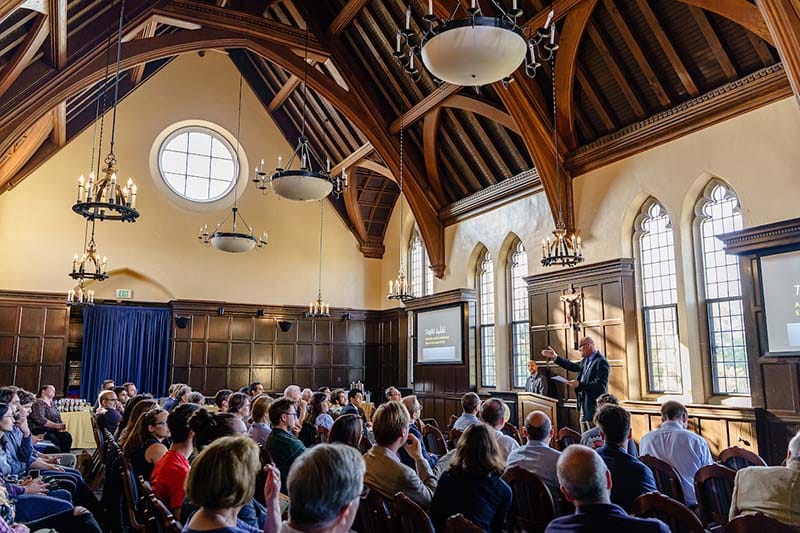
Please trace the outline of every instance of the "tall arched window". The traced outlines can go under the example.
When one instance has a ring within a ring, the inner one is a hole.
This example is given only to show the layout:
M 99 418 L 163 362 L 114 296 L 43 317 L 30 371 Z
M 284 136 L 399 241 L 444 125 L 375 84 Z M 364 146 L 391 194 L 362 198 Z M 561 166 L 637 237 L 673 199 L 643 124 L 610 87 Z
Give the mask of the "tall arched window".
M 494 274 L 494 267 L 491 255 L 488 251 L 484 251 L 477 263 L 476 274 L 479 297 L 479 318 L 482 373 L 482 385 L 486 387 L 496 387 L 496 353 L 495 349 Z
M 638 243 L 639 267 L 641 282 L 642 309 L 649 391 L 653 393 L 683 393 L 678 333 L 677 296 L 677 281 L 673 233 L 669 215 L 660 203 L 651 199 L 644 206 L 640 215 L 637 219 L 635 238 Z
M 511 328 L 511 341 L 513 380 L 513 387 L 524 387 L 528 376 L 527 364 L 530 359 L 529 324 L 528 298 L 526 284 L 523 278 L 528 275 L 528 257 L 522 242 L 518 240 L 512 248 L 508 258 L 509 295 L 508 299 L 510 306 Z
M 421 238 L 418 231 L 415 230 L 409 243 L 409 281 L 411 284 L 414 296 L 425 296 L 433 294 L 433 274 L 429 267 L 430 263 L 427 251 Z
M 702 284 L 708 330 L 712 375 L 713 391 L 718 394 L 750 394 L 740 274 L 738 258 L 724 253 L 722 243 L 716 236 L 742 229 L 743 224 L 737 197 L 733 191 L 720 182 L 714 181 L 707 188 L 698 205 L 699 236 L 702 255 Z

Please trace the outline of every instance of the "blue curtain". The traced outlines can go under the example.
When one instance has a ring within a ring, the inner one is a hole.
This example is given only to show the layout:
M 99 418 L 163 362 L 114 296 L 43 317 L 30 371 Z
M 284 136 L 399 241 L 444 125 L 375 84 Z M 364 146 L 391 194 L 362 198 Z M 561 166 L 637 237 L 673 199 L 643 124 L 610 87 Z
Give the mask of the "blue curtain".
M 157 396 L 164 393 L 167 383 L 170 339 L 171 315 L 170 309 L 106 305 L 97 305 L 84 307 L 83 322 L 81 397 L 94 401 L 104 379 L 113 379 L 117 385 L 130 381 L 136 384 L 139 392 L 149 392 Z

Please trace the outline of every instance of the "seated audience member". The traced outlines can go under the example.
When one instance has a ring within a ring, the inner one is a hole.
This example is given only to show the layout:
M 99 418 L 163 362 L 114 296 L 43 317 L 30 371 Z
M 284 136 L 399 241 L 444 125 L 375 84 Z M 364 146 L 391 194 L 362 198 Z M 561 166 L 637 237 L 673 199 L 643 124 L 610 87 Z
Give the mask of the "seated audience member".
M 506 517 L 512 498 L 512 491 L 508 484 L 501 479 L 504 468 L 494 430 L 485 424 L 479 423 L 468 427 L 458 442 L 454 458 L 448 471 L 442 474 L 431 503 L 430 516 L 436 529 L 441 531 L 448 517 L 460 513 L 486 531 L 502 531 L 505 527 Z
M 272 403 L 269 408 L 269 416 L 272 430 L 267 440 L 266 447 L 279 470 L 281 475 L 281 492 L 286 492 L 286 481 L 292 464 L 306 449 L 302 442 L 292 433 L 292 429 L 297 425 L 298 411 L 298 403 L 288 398 L 280 398 Z
M 629 516 L 623 509 L 611 502 L 609 492 L 612 487 L 611 475 L 601 457 L 593 449 L 580 445 L 571 445 L 564 451 L 559 459 L 557 467 L 561 490 L 565 498 L 575 505 L 575 513 L 557 518 L 547 526 L 545 533 L 587 533 L 610 532 L 641 533 L 670 533 L 669 528 L 662 522 L 656 519 L 642 519 Z
M 385 391 L 385 397 L 387 401 L 402 401 L 402 396 L 399 390 L 393 386 L 389 386 Z
M 264 447 L 271 431 L 268 414 L 269 408 L 273 401 L 271 397 L 267 395 L 261 395 L 254 400 L 252 406 L 252 415 L 253 423 L 248 432 L 248 436 L 254 440 L 260 446 Z
M 45 440 L 43 435 L 36 435 L 30 434 L 30 427 L 28 419 L 31 412 L 33 403 L 37 400 L 36 394 L 20 389 L 17 392 L 20 408 L 16 416 L 16 426 L 21 428 L 24 422 L 26 428 L 25 432 L 30 435 L 33 450 L 42 458 L 49 457 L 57 457 L 59 464 L 66 466 L 74 467 L 76 462 L 76 456 L 71 453 L 61 453 L 58 447 L 48 441 Z M 22 416 L 26 418 L 22 422 Z
M 180 520 L 180 513 L 185 495 L 184 484 L 190 468 L 189 459 L 193 452 L 193 439 L 194 435 L 189 426 L 189 420 L 201 407 L 196 404 L 188 403 L 175 408 L 167 417 L 167 426 L 169 430 L 172 442 L 170 448 L 156 464 L 150 477 L 153 492 L 171 511 L 177 520 Z
M 392 499 L 396 493 L 401 492 L 423 508 L 429 508 L 432 497 L 438 483 L 438 479 L 421 453 L 420 441 L 409 433 L 410 416 L 404 405 L 399 402 L 388 402 L 379 406 L 374 415 L 374 434 L 376 443 L 364 456 L 366 471 L 364 481 L 380 492 L 385 498 Z M 400 462 L 398 451 L 403 446 L 411 457 L 415 459 L 416 469 L 408 467 Z
M 603 440 L 601 436 L 599 427 L 596 426 L 584 432 L 581 436 L 581 444 L 595 449 L 600 448 L 603 444 Z M 598 410 L 604 405 L 608 404 L 619 405 L 617 398 L 613 394 L 605 393 L 598 397 L 596 401 L 596 409 Z M 628 454 L 634 457 L 638 457 L 638 452 L 634 441 L 632 438 L 628 440 L 627 450 Z
M 750 467 L 737 470 L 729 514 L 730 519 L 742 514 L 761 513 L 790 526 L 800 529 L 800 430 L 789 442 L 785 466 Z
M 303 388 L 301 392 L 301 399 L 307 403 L 305 404 L 310 404 L 313 395 L 313 391 L 309 388 Z
M 158 403 L 155 399 L 146 397 L 149 395 L 139 395 L 129 401 L 129 408 L 123 415 L 123 417 L 119 424 L 118 429 L 119 433 L 117 437 L 118 444 L 122 447 L 127 438 L 134 430 L 136 423 L 141 415 L 153 409 L 158 408 Z
M 324 386 L 319 388 L 317 392 L 321 392 L 325 394 L 328 399 L 329 403 L 332 401 L 331 398 L 331 390 L 328 386 Z
M 187 404 L 195 404 L 200 406 L 204 406 L 206 402 L 206 399 L 204 394 L 198 391 L 192 391 L 189 395 L 187 399 Z
M 482 421 L 494 429 L 497 440 L 501 450 L 501 456 L 504 463 L 506 462 L 509 454 L 514 450 L 521 446 L 511 437 L 502 433 L 502 429 L 505 425 L 506 421 L 505 416 L 505 405 L 502 399 L 494 398 L 490 398 L 483 403 L 480 413 L 480 417 Z
M 250 414 L 250 408 L 251 402 L 250 398 L 246 393 L 236 392 L 229 397 L 228 404 L 228 412 L 233 414 L 242 420 L 245 424 Z
M 135 384 L 131 382 L 127 382 L 122 385 L 125 389 L 127 394 L 128 399 L 132 398 L 137 395 L 137 388 Z
M 340 443 L 348 445 L 354 448 L 359 449 L 360 442 L 363 437 L 363 427 L 361 419 L 357 415 L 351 414 L 349 415 L 342 415 L 337 418 L 330 431 L 328 437 L 328 443 Z
M 326 395 L 321 392 L 317 392 L 312 395 L 312 399 L 308 409 L 308 414 L 303 422 L 303 426 L 299 437 L 306 447 L 313 446 L 316 442 L 316 436 L 319 428 L 322 427 L 329 431 L 332 427 L 334 422 L 330 414 L 328 414 L 329 408 L 329 403 Z
M 555 501 L 559 494 L 559 484 L 556 466 L 561 455 L 560 451 L 550 447 L 554 431 L 549 417 L 543 411 L 533 411 L 526 416 L 524 430 L 527 437 L 527 443 L 511 452 L 507 459 L 507 469 L 514 467 L 520 467 L 536 475 L 547 485 L 553 495 Z
M 348 446 L 337 444 L 321 444 L 299 457 L 292 466 L 287 484 L 291 503 L 288 521 L 283 523 L 281 532 L 320 533 L 347 533 L 353 525 L 359 506 L 365 469 L 364 461 L 358 451 Z
M 54 402 L 55 392 L 55 387 L 51 385 L 45 385 L 40 388 L 39 393 L 39 397 L 33 404 L 29 421 L 31 431 L 35 434 L 43 434 L 46 440 L 50 441 L 63 453 L 70 453 L 72 442 L 72 435 L 66 431 L 66 425 L 61 418 L 60 413 Z
M 130 463 L 136 477 L 141 476 L 148 481 L 156 463 L 167 453 L 169 442 L 164 442 L 169 438 L 170 434 L 167 424 L 168 412 L 162 409 L 155 408 L 139 416 L 138 420 L 133 430 L 127 438 L 123 446 L 123 451 Z
M 101 432 L 106 429 L 114 435 L 122 418 L 122 414 L 117 408 L 119 402 L 116 393 L 113 391 L 105 391 L 101 392 L 98 398 L 98 404 L 104 410 L 100 413 L 95 415 L 98 427 Z
M 114 380 L 110 379 L 107 379 L 102 382 L 101 389 L 101 391 L 112 390 L 115 388 L 115 384 Z
M 409 413 L 410 417 L 409 433 L 416 437 L 420 442 L 420 446 L 423 457 L 435 471 L 438 461 L 438 457 L 434 454 L 429 454 L 424 443 L 421 432 L 416 424 L 421 414 L 422 407 L 415 395 L 409 395 L 402 399 L 401 401 Z M 404 448 L 399 449 L 399 455 L 402 463 L 411 468 L 415 468 L 415 460 L 406 452 Z
M 600 429 L 601 435 L 605 443 L 597 452 L 604 461 L 612 477 L 611 501 L 629 512 L 635 499 L 640 495 L 657 490 L 654 477 L 650 468 L 636 458 L 627 453 L 627 440 L 631 438 L 631 431 L 630 414 L 623 407 L 612 404 L 606 404 L 596 412 L 594 422 Z
M 696 473 L 700 468 L 713 462 L 708 444 L 703 437 L 688 430 L 688 413 L 684 405 L 676 401 L 667 401 L 661 407 L 662 423 L 660 427 L 644 435 L 640 442 L 640 454 L 653 456 L 666 462 L 674 468 L 680 478 L 685 499 L 688 506 L 693 507 L 697 505 L 697 501 L 694 488 L 694 478 Z
M 361 407 L 363 400 L 363 395 L 360 389 L 353 388 L 347 393 L 348 403 L 340 410 L 340 415 L 351 414 L 357 414 L 362 420 L 365 430 L 371 425 L 365 413 Z
M 285 388 L 283 397 L 286 397 L 298 403 L 298 415 L 296 432 L 300 431 L 302 421 L 305 417 L 307 410 L 307 402 L 302 397 L 302 392 L 299 386 L 295 385 L 290 385 Z M 285 478 L 281 481 L 285 483 Z
M 468 392 L 462 396 L 461 402 L 463 411 L 461 415 L 453 424 L 452 429 L 462 432 L 464 432 L 470 425 L 481 422 L 477 416 L 480 406 L 480 398 L 475 392 Z
M 332 408 L 340 409 L 347 405 L 347 395 L 343 389 L 335 389 L 331 394 Z
M 252 400 L 261 395 L 264 394 L 264 388 L 261 382 L 255 381 L 257 382 L 250 383 L 247 387 L 247 394 Z
M 193 462 L 186 483 L 186 493 L 192 505 L 200 508 L 188 519 L 182 533 L 212 532 L 217 533 L 258 533 L 260 530 L 241 519 L 241 510 L 253 501 L 255 490 L 254 480 L 261 469 L 258 446 L 251 439 L 240 437 L 224 437 L 217 440 L 200 453 Z M 269 503 L 262 528 L 265 533 L 277 532 L 280 526 L 280 512 L 277 496 L 279 474 L 274 468 L 268 466 L 269 474 L 264 489 L 265 500 Z
M 214 404 L 220 412 L 227 412 L 229 405 L 229 399 L 233 392 L 232 390 L 226 389 L 220 389 L 215 395 L 214 400 Z
M 118 402 L 117 409 L 120 413 L 124 411 L 124 406 L 127 402 L 129 398 L 127 392 L 126 388 L 123 386 L 116 386 L 113 390 L 117 397 Z
M 180 403 L 186 403 L 188 399 L 188 395 L 191 391 L 191 388 L 185 384 L 179 383 L 177 384 L 173 384 L 169 389 L 169 396 L 163 405 L 163 409 L 168 412 L 174 407 Z

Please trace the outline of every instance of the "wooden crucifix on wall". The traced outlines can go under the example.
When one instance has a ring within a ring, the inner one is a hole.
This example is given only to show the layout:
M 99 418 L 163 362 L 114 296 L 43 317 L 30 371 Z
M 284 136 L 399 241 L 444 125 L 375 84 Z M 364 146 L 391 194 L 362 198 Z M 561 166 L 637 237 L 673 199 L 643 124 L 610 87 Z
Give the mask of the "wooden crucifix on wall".
M 566 304 L 566 312 L 567 324 L 573 330 L 574 349 L 579 350 L 579 332 L 581 321 L 580 312 L 583 295 L 577 292 L 573 284 L 570 284 L 571 293 L 560 296 L 560 300 Z

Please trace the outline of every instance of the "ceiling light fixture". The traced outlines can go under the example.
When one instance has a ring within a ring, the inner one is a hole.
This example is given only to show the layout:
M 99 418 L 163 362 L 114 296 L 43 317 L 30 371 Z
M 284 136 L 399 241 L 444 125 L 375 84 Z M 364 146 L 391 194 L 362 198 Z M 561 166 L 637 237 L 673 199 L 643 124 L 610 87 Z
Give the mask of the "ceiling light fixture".
M 319 257 L 318 292 L 316 300 L 309 304 L 309 311 L 304 314 L 308 318 L 322 318 L 330 316 L 330 305 L 322 300 L 321 291 L 322 269 L 323 232 L 323 221 L 324 205 L 321 199 L 320 202 L 320 226 L 319 249 Z
M 448 19 L 440 19 L 434 12 L 434 0 L 428 0 L 428 13 L 423 18 L 425 27 L 418 33 L 411 28 L 412 18 L 411 5 L 406 9 L 404 29 L 398 31 L 394 55 L 409 75 L 416 80 L 420 74 L 415 64 L 415 56 L 419 55 L 426 68 L 438 79 L 455 85 L 468 86 L 479 86 L 493 83 L 497 81 L 510 82 L 514 71 L 524 62 L 525 75 L 534 78 L 543 61 L 550 61 L 558 48 L 552 5 L 544 26 L 526 35 L 526 30 L 519 26 L 518 21 L 523 12 L 518 6 L 518 0 L 513 0 L 512 10 L 506 10 L 498 0 L 489 0 L 498 16 L 484 16 L 478 0 L 470 0 L 470 7 L 466 8 L 458 0 Z M 457 18 L 460 9 L 464 11 L 463 16 Z
M 398 275 L 395 280 L 389 280 L 389 290 L 387 298 L 391 300 L 398 300 L 404 303 L 414 298 L 413 287 L 406 277 L 405 270 L 403 247 L 403 195 L 404 141 L 404 125 L 401 118 L 400 137 L 400 150 L 399 173 L 398 183 L 399 187 L 399 192 L 398 201 L 400 209 L 399 213 L 400 233 L 399 231 L 400 265 Z

